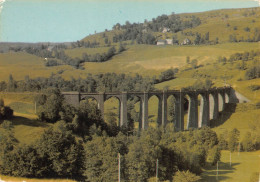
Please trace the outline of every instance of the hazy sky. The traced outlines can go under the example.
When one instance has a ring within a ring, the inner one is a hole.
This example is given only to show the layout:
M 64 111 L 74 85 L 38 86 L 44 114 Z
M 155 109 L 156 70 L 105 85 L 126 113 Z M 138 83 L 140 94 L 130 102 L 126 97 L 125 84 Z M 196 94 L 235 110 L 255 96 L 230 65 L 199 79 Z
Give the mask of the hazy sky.
M 0 0 L 0 6 L 2 6 L 0 16 L 0 41 L 5 42 L 41 42 L 46 41 L 55 42 L 74 41 L 79 40 L 90 34 L 92 34 L 96 31 L 98 32 L 103 31 L 106 29 L 111 29 L 114 24 L 119 23 L 125 23 L 126 19 L 132 22 L 143 22 L 145 19 L 150 20 L 158 15 L 165 14 L 188 12 L 196 12 L 216 9 L 229 8 L 257 7 L 259 2 L 252 0 L 227 0 L 223 1 L 219 0 L 199 0 L 195 1 L 189 0 L 184 1 L 170 0 L 100 0 L 8 0 L 3 3 L 3 0 Z

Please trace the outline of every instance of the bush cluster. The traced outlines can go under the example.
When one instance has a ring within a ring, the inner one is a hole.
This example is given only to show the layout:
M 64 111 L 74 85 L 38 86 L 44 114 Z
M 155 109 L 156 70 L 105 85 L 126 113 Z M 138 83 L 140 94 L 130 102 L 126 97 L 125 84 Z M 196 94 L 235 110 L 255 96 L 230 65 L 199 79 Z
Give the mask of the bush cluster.
M 3 120 L 7 119 L 11 119 L 13 116 L 13 111 L 10 107 L 6 106 L 4 106 L 4 100 L 2 99 L 0 99 L 0 121 Z

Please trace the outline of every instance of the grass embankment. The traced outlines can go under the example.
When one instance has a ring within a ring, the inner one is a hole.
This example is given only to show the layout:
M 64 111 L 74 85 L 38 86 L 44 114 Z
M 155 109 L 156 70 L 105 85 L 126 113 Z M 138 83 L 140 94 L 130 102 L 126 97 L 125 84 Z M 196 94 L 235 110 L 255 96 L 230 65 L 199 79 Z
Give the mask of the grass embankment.
M 241 153 L 236 152 L 232 153 L 231 156 L 232 165 L 230 167 L 230 152 L 228 151 L 222 151 L 221 154 L 221 162 L 219 162 L 219 171 L 218 180 L 217 177 L 217 171 L 216 166 L 214 166 L 206 165 L 205 171 L 203 172 L 202 177 L 202 181 L 209 182 L 225 181 L 232 182 L 249 182 L 251 177 L 253 173 L 259 173 L 260 169 L 260 164 L 259 166 L 260 158 L 260 151 L 250 152 L 239 152 Z
M 13 130 L 15 138 L 18 139 L 19 142 L 23 144 L 28 144 L 36 140 L 41 134 L 44 130 L 49 124 L 44 123 L 37 121 L 37 117 L 35 114 L 35 108 L 34 97 L 37 95 L 34 93 L 0 93 L 0 98 L 4 98 L 5 105 L 10 106 L 14 111 L 14 118 L 10 120 L 13 124 Z
M 40 179 L 26 178 L 14 177 L 4 176 L 0 175 L 0 180 L 3 180 L 7 182 L 75 182 L 77 181 L 66 179 Z

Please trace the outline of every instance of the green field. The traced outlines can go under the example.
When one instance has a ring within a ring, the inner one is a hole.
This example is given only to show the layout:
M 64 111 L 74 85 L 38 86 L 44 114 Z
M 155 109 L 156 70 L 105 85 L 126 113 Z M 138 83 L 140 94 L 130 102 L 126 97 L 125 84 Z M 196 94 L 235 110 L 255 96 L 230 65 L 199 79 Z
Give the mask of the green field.
M 52 73 L 61 75 L 64 79 L 69 79 L 72 77 L 76 78 L 80 77 L 85 78 L 88 73 L 96 74 L 109 72 L 133 74 L 137 73 L 146 76 L 152 76 L 160 74 L 163 71 L 170 68 L 180 68 L 186 64 L 186 57 L 190 56 L 191 60 L 196 59 L 202 64 L 211 63 L 216 60 L 220 56 L 225 56 L 227 57 L 237 52 L 241 52 L 255 50 L 259 47 L 259 43 L 227 43 L 216 45 L 184 46 L 166 46 L 162 47 L 153 45 L 132 45 L 127 46 L 127 50 L 120 54 L 115 56 L 109 61 L 101 63 L 84 63 L 85 70 L 79 70 L 67 65 L 64 65 L 52 67 L 44 67 L 44 59 L 22 52 L 15 53 L 13 52 L 0 54 L 0 80 L 8 80 L 10 74 L 12 74 L 15 80 L 23 80 L 26 75 L 28 75 L 32 78 L 41 77 L 49 77 Z M 89 51 L 99 51 L 95 49 L 84 48 L 68 50 L 73 57 L 81 57 L 83 52 L 90 54 L 92 53 Z
M 217 171 L 216 166 L 213 166 L 207 165 L 205 170 L 202 175 L 202 181 L 209 182 L 225 181 L 232 182 L 249 182 L 251 177 L 253 173 L 258 173 L 260 169 L 259 161 L 260 151 L 252 152 L 241 152 L 239 153 L 235 152 L 231 154 L 231 158 L 232 164 L 230 167 L 230 152 L 228 151 L 222 151 L 221 154 L 221 160 L 219 163 L 219 171 L 218 180 L 217 177 Z

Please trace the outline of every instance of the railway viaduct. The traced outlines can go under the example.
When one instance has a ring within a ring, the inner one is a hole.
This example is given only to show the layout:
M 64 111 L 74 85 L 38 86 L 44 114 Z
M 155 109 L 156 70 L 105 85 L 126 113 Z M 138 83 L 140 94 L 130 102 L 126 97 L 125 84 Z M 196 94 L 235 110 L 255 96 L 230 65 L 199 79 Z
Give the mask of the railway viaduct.
M 184 98 L 187 98 L 189 104 L 188 108 L 187 129 L 192 128 L 199 128 L 203 126 L 209 126 L 209 121 L 212 119 L 216 119 L 221 111 L 223 111 L 226 103 L 233 102 L 240 102 L 236 97 L 234 90 L 230 87 L 223 87 L 221 88 L 216 88 L 205 90 L 184 91 L 180 90 L 155 91 L 143 92 L 126 92 L 104 93 L 90 93 L 68 92 L 63 92 L 64 97 L 67 102 L 75 106 L 79 106 L 81 100 L 85 100 L 90 98 L 94 98 L 97 102 L 102 115 L 104 117 L 104 102 L 110 98 L 114 97 L 118 99 L 120 104 L 119 109 L 119 125 L 122 126 L 127 124 L 127 100 L 131 97 L 135 96 L 139 98 L 140 102 L 140 108 L 141 120 L 139 124 L 140 128 L 145 129 L 149 126 L 148 121 L 148 101 L 150 97 L 155 96 L 158 98 L 158 124 L 165 126 L 167 123 L 167 100 L 170 95 L 174 96 L 175 100 L 174 104 L 175 106 L 175 119 L 174 123 L 175 127 L 179 130 L 184 130 Z M 200 96 L 200 108 L 198 112 L 199 101 L 198 96 Z

